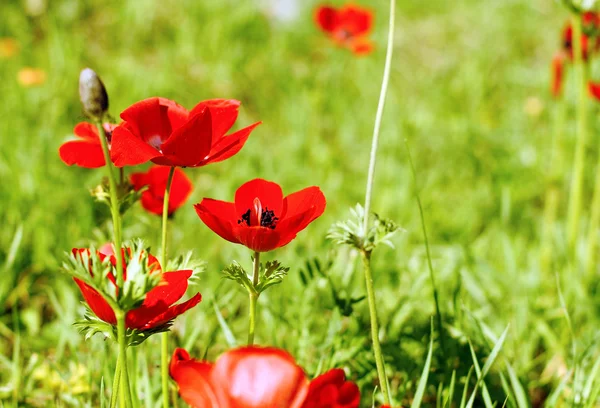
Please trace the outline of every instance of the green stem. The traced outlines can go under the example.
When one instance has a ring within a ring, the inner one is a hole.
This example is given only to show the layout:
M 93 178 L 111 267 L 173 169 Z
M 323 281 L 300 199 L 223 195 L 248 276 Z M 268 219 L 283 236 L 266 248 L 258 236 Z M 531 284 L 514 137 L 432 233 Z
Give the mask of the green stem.
M 587 103 L 588 96 L 586 74 L 586 70 L 582 55 L 581 39 L 582 37 L 582 23 L 580 15 L 574 14 L 572 19 L 573 33 L 573 37 L 572 41 L 574 53 L 574 63 L 577 79 L 577 87 L 579 100 L 577 106 L 577 139 L 574 160 L 574 166 L 572 179 L 568 213 L 568 246 L 572 253 L 574 251 L 580 227 L 580 222 L 584 172 L 585 166 L 585 153 L 587 141 Z
M 125 399 L 125 406 L 131 408 L 133 407 L 128 374 L 127 359 L 126 327 L 125 326 L 125 313 L 121 311 L 116 312 L 117 326 L 117 336 L 119 348 L 119 353 L 118 357 L 120 361 L 119 364 L 121 369 L 120 382 L 120 393 L 122 393 Z
M 374 180 L 374 176 L 379 135 L 388 86 L 391 69 L 391 64 L 393 51 L 395 16 L 395 0 L 390 0 L 390 10 L 388 34 L 388 38 L 385 63 L 381 89 L 378 104 L 373 132 L 368 173 L 365 197 L 365 217 L 363 223 L 363 233 L 365 237 L 368 229 L 368 215 L 370 212 L 371 202 Z
M 116 276 L 117 285 L 119 295 L 123 294 L 124 281 L 123 264 L 121 228 L 120 205 L 117 193 L 117 184 L 113 166 L 110 155 L 106 134 L 103 126 L 101 120 L 96 120 L 95 124 L 98 130 L 100 140 L 108 174 L 111 211 L 113 226 L 113 234 L 116 264 Z M 117 320 L 117 334 L 119 346 L 119 352 L 118 356 L 120 368 L 120 387 L 121 401 L 125 400 L 125 406 L 132 407 L 131 397 L 127 372 L 127 346 L 125 336 L 125 313 L 120 310 L 114 310 Z M 113 388 L 113 393 L 117 391 Z
M 560 182 L 563 174 L 564 160 L 562 152 L 562 145 L 565 117 L 565 111 L 566 105 L 563 100 L 559 100 L 556 106 L 556 112 L 554 116 L 554 133 L 547 168 L 547 173 L 549 176 L 544 209 L 541 243 L 541 264 L 543 270 L 549 270 L 552 259 L 554 231 L 558 210 L 560 195 L 560 189 L 558 185 Z
M 121 368 L 120 370 L 121 359 L 117 357 L 117 362 L 116 364 L 114 377 L 113 381 L 112 392 L 110 403 L 110 408 L 115 408 L 117 404 L 117 397 L 119 394 L 118 390 L 120 382 Z
M 171 167 L 170 170 L 164 194 L 162 217 L 162 236 L 161 261 L 163 268 L 167 268 L 167 235 L 168 217 L 169 199 L 172 182 L 175 170 L 175 167 Z M 168 346 L 168 331 L 161 334 L 161 366 L 162 388 L 162 399 L 164 408 L 169 408 L 170 403 L 169 398 L 169 385 Z
M 385 404 L 390 405 L 391 397 L 388 385 L 388 381 L 384 363 L 383 355 L 379 339 L 379 326 L 376 306 L 374 289 L 370 259 L 371 253 L 363 250 L 361 253 L 363 262 L 365 279 L 371 326 L 371 334 L 373 345 L 373 349 L 380 386 L 383 394 Z
M 256 320 L 257 302 L 259 294 L 256 289 L 259 283 L 260 261 L 260 253 L 255 251 L 253 259 L 253 281 L 252 279 L 253 286 L 252 290 L 249 290 L 249 299 L 250 303 L 249 308 L 249 319 L 248 342 L 249 347 L 254 344 L 255 328 L 256 324 Z
M 443 353 L 445 356 L 445 333 L 443 329 L 443 319 L 439 302 L 439 295 L 436 283 L 434 270 L 431 258 L 431 254 L 427 231 L 422 203 L 420 197 L 417 181 L 416 171 L 408 143 L 408 139 L 405 139 L 405 144 L 415 187 L 415 194 L 417 201 L 422 229 L 423 233 L 426 251 L 429 272 L 432 285 L 433 294 L 436 311 L 436 318 L 439 334 L 440 332 L 440 345 Z

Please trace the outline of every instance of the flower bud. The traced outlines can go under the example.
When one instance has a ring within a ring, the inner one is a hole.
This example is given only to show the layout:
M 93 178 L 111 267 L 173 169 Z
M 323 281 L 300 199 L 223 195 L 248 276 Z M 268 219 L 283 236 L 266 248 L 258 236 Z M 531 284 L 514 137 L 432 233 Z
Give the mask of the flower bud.
M 91 119 L 102 120 L 108 109 L 108 96 L 104 85 L 96 73 L 91 68 L 85 68 L 80 72 L 79 86 L 80 100 L 82 104 L 84 113 Z

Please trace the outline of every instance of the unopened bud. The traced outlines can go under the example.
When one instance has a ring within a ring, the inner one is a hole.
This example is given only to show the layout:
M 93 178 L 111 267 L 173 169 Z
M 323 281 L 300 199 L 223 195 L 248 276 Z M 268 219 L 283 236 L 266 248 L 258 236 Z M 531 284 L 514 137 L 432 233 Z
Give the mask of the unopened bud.
M 80 72 L 79 86 L 80 100 L 82 104 L 84 113 L 91 119 L 102 120 L 108 109 L 108 96 L 104 85 L 96 73 L 91 68 L 85 68 Z

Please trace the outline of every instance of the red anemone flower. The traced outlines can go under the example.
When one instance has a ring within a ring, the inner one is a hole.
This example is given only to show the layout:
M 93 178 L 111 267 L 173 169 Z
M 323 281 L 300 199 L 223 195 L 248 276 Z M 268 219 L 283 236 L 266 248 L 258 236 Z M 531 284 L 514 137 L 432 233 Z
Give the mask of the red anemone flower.
M 145 186 L 149 187 L 141 194 L 141 202 L 144 209 L 151 213 L 161 216 L 163 211 L 164 196 L 169 174 L 171 168 L 163 166 L 154 166 L 144 173 L 135 173 L 131 174 L 130 179 L 136 192 Z M 184 172 L 176 167 L 174 173 L 169 196 L 168 211 L 168 215 L 170 216 L 185 203 L 192 191 L 192 184 Z
M 591 96 L 595 99 L 599 101 L 600 101 L 600 83 L 590 82 L 588 84 L 588 89 Z
M 304 403 L 303 408 L 358 408 L 360 401 L 360 392 L 356 384 L 346 380 L 345 374 L 342 369 L 333 369 L 317 377 L 311 382 L 308 394 Z
M 176 349 L 170 363 L 170 375 L 178 383 L 180 396 L 193 407 L 201 408 L 358 408 L 360 396 L 356 385 L 345 381 L 345 377 L 342 370 L 333 370 L 313 380 L 310 384 L 303 371 L 288 353 L 279 349 L 250 346 L 228 351 L 220 356 L 216 363 L 194 360 L 184 349 Z
M 98 168 L 105 165 L 105 160 L 98 131 L 95 125 L 85 122 L 81 122 L 76 125 L 74 129 L 74 133 L 77 138 L 66 142 L 61 145 L 59 149 L 59 155 L 62 161 L 69 166 L 74 165 L 86 168 Z M 105 130 L 109 144 L 110 144 L 112 132 L 118 126 L 113 124 L 105 123 L 103 125 Z
M 555 54 L 552 60 L 551 85 L 551 89 L 553 96 L 559 98 L 562 94 L 562 89 L 564 73 L 564 69 L 565 55 L 562 51 Z
M 255 179 L 242 185 L 235 193 L 235 202 L 227 202 L 206 198 L 194 206 L 199 217 L 209 228 L 223 238 L 231 242 L 241 244 L 257 252 L 266 252 L 288 244 L 302 230 L 323 213 L 326 205 L 325 197 L 318 187 L 309 187 L 284 197 L 281 188 L 278 184 L 261 179 Z
M 582 17 L 583 34 L 581 38 L 582 55 L 583 59 L 588 59 L 590 52 L 597 51 L 600 47 L 600 38 L 596 35 L 596 31 L 600 28 L 600 15 L 594 12 L 585 12 Z M 573 43 L 573 28 L 571 23 L 568 23 L 563 30 L 562 36 L 563 40 L 563 48 L 567 53 L 568 57 L 572 60 L 574 56 Z M 593 36 L 589 36 L 590 32 Z
M 202 300 L 199 292 L 190 299 L 180 304 L 174 305 L 186 292 L 188 285 L 188 280 L 192 274 L 192 270 L 183 270 L 171 272 L 163 272 L 158 260 L 148 253 L 148 266 L 151 273 L 161 273 L 161 283 L 148 292 L 141 306 L 128 312 L 126 316 L 126 327 L 130 329 L 147 330 L 164 325 L 175 318 L 196 305 Z M 113 310 L 100 293 L 79 279 L 74 278 L 81 291 L 86 303 L 98 318 L 112 325 L 116 325 L 117 321 Z M 105 245 L 97 253 L 101 261 L 110 256 L 110 262 L 116 267 L 116 259 L 112 246 Z M 89 249 L 72 249 L 73 254 L 83 262 L 82 253 L 89 253 Z M 116 288 L 115 267 L 107 277 Z M 124 265 L 123 277 L 127 280 L 126 265 Z M 125 261 L 126 257 L 124 248 L 122 252 Z M 131 255 L 129 247 L 126 251 Z
M 317 9 L 315 13 L 315 21 L 319 28 L 323 31 L 337 44 L 349 49 L 358 55 L 362 55 L 370 53 L 374 48 L 373 44 L 367 37 L 371 30 L 373 25 L 373 14 L 370 10 L 354 5 L 349 4 L 338 9 L 328 6 L 322 6 Z
M 133 104 L 120 114 L 124 122 L 114 130 L 111 153 L 112 159 L 116 166 L 136 165 L 151 161 L 156 164 L 171 166 L 197 167 L 225 160 L 238 152 L 244 145 L 251 132 L 260 122 L 255 123 L 229 135 L 225 135 L 237 119 L 240 102 L 236 100 L 216 99 L 200 102 L 190 112 L 173 101 L 164 98 L 154 97 Z

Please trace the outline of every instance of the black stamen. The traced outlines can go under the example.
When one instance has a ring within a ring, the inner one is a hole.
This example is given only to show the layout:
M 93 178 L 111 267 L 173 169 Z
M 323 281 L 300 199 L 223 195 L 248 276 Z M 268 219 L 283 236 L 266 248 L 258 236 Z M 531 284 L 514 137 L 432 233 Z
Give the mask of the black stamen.
M 265 207 L 261 214 L 260 226 L 272 229 L 275 229 L 276 223 L 280 220 L 275 215 L 274 211 L 270 210 L 266 207 Z M 238 224 L 244 224 L 244 222 L 247 226 L 251 226 L 250 221 L 251 211 L 249 208 L 246 212 L 241 215 L 241 219 L 238 220 Z

